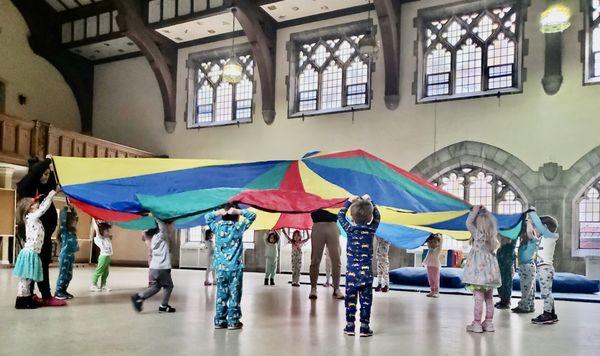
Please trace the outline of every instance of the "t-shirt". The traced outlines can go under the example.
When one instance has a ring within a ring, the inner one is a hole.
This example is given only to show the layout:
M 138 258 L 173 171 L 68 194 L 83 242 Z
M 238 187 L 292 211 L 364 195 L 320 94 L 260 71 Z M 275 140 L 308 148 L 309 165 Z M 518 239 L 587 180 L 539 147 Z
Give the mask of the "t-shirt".
M 440 259 L 440 255 L 442 251 L 442 247 L 441 245 L 437 247 L 432 249 L 429 249 L 427 254 L 426 257 L 423 262 L 423 266 L 430 267 L 441 267 Z
M 320 209 L 311 213 L 311 217 L 313 222 L 315 223 L 326 222 L 337 222 L 337 215 L 334 214 L 328 211 Z
M 558 240 L 558 237 L 550 238 L 542 237 L 540 241 L 539 246 L 537 257 L 537 265 L 553 265 L 553 260 L 555 248 L 556 244 Z
M 100 255 L 103 256 L 110 256 L 113 254 L 112 247 L 112 243 L 110 237 L 96 236 L 94 238 L 94 242 L 100 249 Z

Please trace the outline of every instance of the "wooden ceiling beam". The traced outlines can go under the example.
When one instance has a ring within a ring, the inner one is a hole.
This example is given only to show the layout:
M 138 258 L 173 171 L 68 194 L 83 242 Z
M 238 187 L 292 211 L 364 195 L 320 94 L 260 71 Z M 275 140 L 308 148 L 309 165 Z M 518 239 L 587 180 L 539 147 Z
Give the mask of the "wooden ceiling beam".
M 176 123 L 176 81 L 177 59 L 177 48 L 173 42 L 169 41 L 162 37 L 158 37 L 155 31 L 147 26 L 145 22 L 146 15 L 144 12 L 143 0 L 112 0 L 118 11 L 117 22 L 121 31 L 126 35 L 137 45 L 141 52 L 147 59 L 153 71 L 158 82 L 161 93 L 163 103 L 164 119 L 164 125 L 165 129 L 168 133 L 172 133 L 175 129 Z
M 381 44 L 384 58 L 385 76 L 385 95 L 384 99 L 387 109 L 394 110 L 399 106 L 400 94 L 399 88 L 400 84 L 400 6 L 393 0 L 373 0 L 378 20 L 381 38 Z

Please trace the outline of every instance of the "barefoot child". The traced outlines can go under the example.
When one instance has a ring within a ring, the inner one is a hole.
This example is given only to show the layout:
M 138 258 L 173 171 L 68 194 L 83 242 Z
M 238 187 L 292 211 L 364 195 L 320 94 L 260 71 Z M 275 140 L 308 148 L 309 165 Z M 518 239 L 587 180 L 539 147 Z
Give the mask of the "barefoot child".
M 495 254 L 500 245 L 497 235 L 497 226 L 495 217 L 482 205 L 473 207 L 467 218 L 466 225 L 471 235 L 470 243 L 471 249 L 466 261 L 463 273 L 463 281 L 467 289 L 473 291 L 474 301 L 474 319 L 472 323 L 467 326 L 466 331 L 478 333 L 495 331 L 493 323 L 494 308 L 493 301 L 493 290 L 501 285 L 500 273 L 497 259 Z M 486 305 L 486 310 L 485 319 L 482 324 L 482 313 L 484 300 Z
M 214 321 L 215 329 L 227 328 L 231 330 L 241 329 L 243 325 L 240 320 L 242 314 L 240 304 L 242 291 L 243 271 L 243 245 L 242 240 L 243 234 L 250 226 L 256 218 L 256 214 L 247 210 L 239 210 L 235 204 L 226 204 L 222 209 L 205 215 L 205 220 L 215 235 L 215 254 L 213 266 L 217 275 L 217 287 L 216 310 Z M 244 217 L 244 221 L 239 221 L 240 216 Z M 221 216 L 221 220 L 216 219 Z
M 360 313 L 360 337 L 367 337 L 372 336 L 373 332 L 370 328 L 370 318 L 372 302 L 372 289 L 373 281 L 372 266 L 373 240 L 380 221 L 380 213 L 367 194 L 360 198 L 354 196 L 348 200 L 338 214 L 338 221 L 347 234 L 347 258 L 346 291 L 345 303 L 347 324 L 344 330 L 345 335 L 355 335 L 355 318 L 357 301 L 360 297 Z M 349 208 L 353 223 L 349 222 L 346 217 Z
M 163 298 L 158 310 L 159 313 L 173 313 L 177 310 L 168 304 L 174 286 L 171 275 L 171 270 L 170 247 L 174 226 L 173 222 L 165 222 L 159 219 L 155 219 L 158 226 L 158 231 L 152 238 L 151 244 L 152 252 L 152 257 L 150 265 L 150 273 L 152 280 L 149 287 L 140 293 L 134 294 L 131 299 L 134 309 L 138 312 L 142 311 L 144 301 L 156 294 L 163 288 Z
M 287 240 L 292 246 L 291 262 L 292 266 L 292 287 L 299 287 L 300 285 L 299 281 L 301 272 L 302 262 L 302 248 L 306 242 L 310 239 L 310 235 L 307 234 L 307 238 L 303 239 L 299 230 L 295 230 L 292 235 L 291 239 L 288 234 L 285 230 L 282 230 Z
M 91 291 L 96 292 L 100 291 L 107 292 L 112 291 L 106 284 L 109 273 L 110 260 L 113 253 L 112 246 L 111 226 L 107 223 L 103 222 L 98 222 L 93 218 L 93 224 L 95 232 L 94 242 L 100 249 L 100 254 L 98 258 L 98 262 L 97 267 L 92 279 L 92 283 L 90 287 Z M 101 280 L 101 285 L 99 289 L 97 284 L 99 279 Z
M 442 251 L 442 238 L 441 234 L 431 234 L 426 241 L 428 248 L 428 253 L 423 263 L 427 270 L 427 274 L 430 288 L 430 292 L 427 297 L 439 298 L 440 276 L 441 265 L 440 260 L 440 255 Z
M 50 191 L 44 200 L 39 204 L 39 196 L 35 198 L 24 198 L 19 201 L 17 214 L 18 224 L 25 224 L 25 230 L 26 240 L 23 249 L 20 251 L 14 268 L 13 275 L 19 278 L 15 308 L 18 309 L 34 309 L 38 307 L 37 303 L 33 302 L 31 290 L 33 282 L 39 282 L 43 280 L 43 276 L 42 263 L 39 255 L 41 251 L 44 240 L 44 228 L 40 218 L 50 207 L 56 191 Z
M 78 221 L 78 217 L 75 209 L 70 206 L 62 208 L 60 215 L 60 228 L 61 248 L 59 258 L 59 275 L 56 286 L 55 298 L 62 300 L 67 299 L 72 299 L 73 295 L 68 292 L 67 289 L 72 278 L 74 258 L 75 260 L 75 254 L 79 249 L 76 233 L 76 228 Z

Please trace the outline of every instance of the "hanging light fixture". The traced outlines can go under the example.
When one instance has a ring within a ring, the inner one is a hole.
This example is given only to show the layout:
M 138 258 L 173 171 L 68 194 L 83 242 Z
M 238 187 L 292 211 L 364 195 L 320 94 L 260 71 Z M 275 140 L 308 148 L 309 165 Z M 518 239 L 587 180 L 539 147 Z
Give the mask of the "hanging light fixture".
M 540 17 L 540 31 L 543 33 L 553 33 L 562 32 L 569 28 L 571 24 L 570 19 L 571 15 L 571 11 L 569 7 L 562 3 L 556 3 L 551 5 L 544 11 L 542 13 Z
M 232 36 L 232 53 L 230 58 L 227 62 L 223 68 L 223 79 L 227 82 L 233 84 L 239 83 L 242 78 L 242 66 L 239 61 L 236 54 L 235 49 L 235 9 L 232 9 L 232 21 L 233 25 Z
M 378 43 L 373 33 L 373 26 L 372 25 L 364 36 L 358 43 L 359 51 L 364 54 L 370 58 L 375 59 L 377 56 L 378 50 L 379 48 Z M 370 23 L 371 17 L 371 8 L 370 10 L 371 1 L 369 0 L 368 19 Z

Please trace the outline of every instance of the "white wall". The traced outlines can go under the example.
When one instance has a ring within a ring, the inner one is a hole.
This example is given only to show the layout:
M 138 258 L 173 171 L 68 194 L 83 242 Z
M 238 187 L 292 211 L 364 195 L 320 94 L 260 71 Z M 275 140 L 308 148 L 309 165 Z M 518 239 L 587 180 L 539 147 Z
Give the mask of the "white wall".
M 361 148 L 408 169 L 433 152 L 433 131 L 434 113 L 437 109 L 438 133 L 437 148 L 465 140 L 479 141 L 499 147 L 520 158 L 534 170 L 545 162 L 554 161 L 567 168 L 599 143 L 597 133 L 600 128 L 597 111 L 600 86 L 583 86 L 578 32 L 582 27 L 583 15 L 579 11 L 579 0 L 567 1 L 574 14 L 572 27 L 564 33 L 563 86 L 558 94 L 550 97 L 544 93 L 540 82 L 543 75 L 544 47 L 543 35 L 538 31 L 537 19 L 546 2 L 534 0 L 528 9 L 525 38 L 529 39 L 529 54 L 524 60 L 527 76 L 523 93 L 513 95 L 416 105 L 411 90 L 416 63 L 412 48 L 417 34 L 412 22 L 418 8 L 437 5 L 448 1 L 423 0 L 406 4 L 402 7 L 401 104 L 394 112 L 386 109 L 384 103 L 384 68 L 382 55 L 377 62 L 373 80 L 374 97 L 371 110 L 356 112 L 354 124 L 349 113 L 337 114 L 300 119 L 287 120 L 287 110 L 285 77 L 288 73 L 287 53 L 285 47 L 291 33 L 365 18 L 367 14 L 355 15 L 280 30 L 277 35 L 276 119 L 274 125 L 266 126 L 261 117 L 260 91 L 254 97 L 256 110 L 252 124 L 189 130 L 185 126 L 184 118 L 186 102 L 185 80 L 187 76 L 185 62 L 189 53 L 224 46 L 230 42 L 224 42 L 184 49 L 179 51 L 177 95 L 177 128 L 172 135 L 163 130 L 162 107 L 158 86 L 150 68 L 143 57 L 97 66 L 95 80 L 94 121 L 95 133 L 106 139 L 176 157 L 218 158 L 250 160 L 298 157 L 311 150 L 343 150 Z
M 49 62 L 33 53 L 28 43 L 29 30 L 19 12 L 9 0 L 0 0 L 0 80 L 6 83 L 6 113 L 15 116 L 32 120 L 38 120 L 51 123 L 61 128 L 80 132 L 80 117 L 77 105 L 72 92 L 62 76 Z M 17 98 L 20 93 L 27 97 L 27 103 L 23 106 L 19 104 Z

